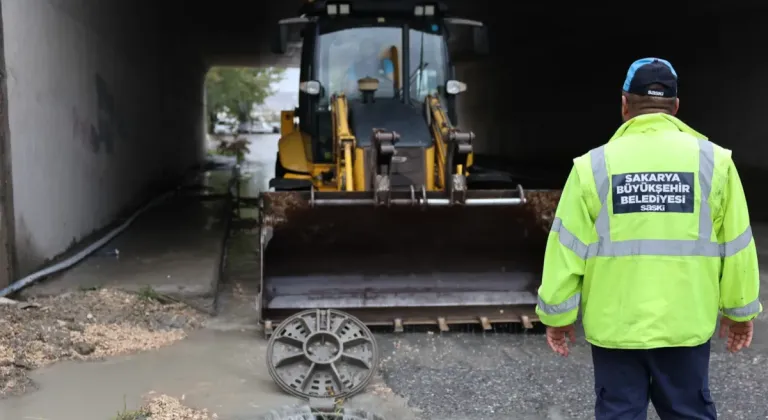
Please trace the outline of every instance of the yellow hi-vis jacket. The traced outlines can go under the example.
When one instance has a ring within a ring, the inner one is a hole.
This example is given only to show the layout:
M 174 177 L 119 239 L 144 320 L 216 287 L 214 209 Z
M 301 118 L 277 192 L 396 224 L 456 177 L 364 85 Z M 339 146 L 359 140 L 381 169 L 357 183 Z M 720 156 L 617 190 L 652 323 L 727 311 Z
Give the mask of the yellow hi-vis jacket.
M 576 321 L 579 305 L 583 310 L 583 322 L 587 340 L 596 346 L 623 349 L 643 349 L 699 345 L 709 341 L 715 330 L 719 311 L 734 321 L 751 320 L 761 312 L 757 254 L 751 230 L 746 200 L 738 173 L 731 158 L 731 151 L 717 146 L 676 118 L 665 114 L 649 114 L 636 117 L 623 124 L 609 142 L 576 159 L 562 194 L 548 240 L 536 312 L 546 326 L 566 326 Z

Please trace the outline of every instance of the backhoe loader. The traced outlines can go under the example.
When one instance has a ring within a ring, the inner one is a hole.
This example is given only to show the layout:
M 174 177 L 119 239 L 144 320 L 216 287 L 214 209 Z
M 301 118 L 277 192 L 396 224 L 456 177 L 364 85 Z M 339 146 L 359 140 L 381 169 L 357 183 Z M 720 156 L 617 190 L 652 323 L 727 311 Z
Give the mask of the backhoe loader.
M 268 335 L 274 324 L 301 310 L 326 308 L 346 311 L 369 325 L 391 325 L 400 332 L 405 325 L 432 324 L 446 331 L 449 324 L 477 323 L 489 330 L 493 322 L 521 322 L 529 329 L 536 320 L 534 308 L 540 278 L 548 218 L 530 202 L 542 203 L 539 191 L 525 191 L 521 185 L 499 182 L 474 169 L 474 133 L 457 128 L 456 101 L 468 86 L 454 78 L 452 58 L 459 54 L 487 54 L 485 27 L 480 22 L 450 17 L 444 4 L 434 2 L 354 0 L 350 2 L 307 1 L 299 17 L 280 20 L 273 47 L 274 53 L 285 54 L 293 49 L 301 52 L 299 108 L 282 112 L 281 137 L 270 191 L 261 194 L 261 279 L 260 316 Z M 557 199 L 547 195 L 543 205 L 553 212 Z

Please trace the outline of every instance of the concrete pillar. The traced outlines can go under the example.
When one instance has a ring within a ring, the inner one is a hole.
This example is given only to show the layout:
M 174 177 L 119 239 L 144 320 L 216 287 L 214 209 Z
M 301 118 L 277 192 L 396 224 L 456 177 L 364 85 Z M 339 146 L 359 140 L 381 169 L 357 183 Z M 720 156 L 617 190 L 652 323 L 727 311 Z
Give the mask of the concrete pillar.
M 10 134 L 8 114 L 7 75 L 4 47 L 4 30 L 2 8 L 0 8 L 0 73 L 3 77 L 0 81 L 0 287 L 4 287 L 10 284 L 14 279 L 16 259 L 15 257 L 13 189 L 12 166 L 12 159 L 10 149 Z

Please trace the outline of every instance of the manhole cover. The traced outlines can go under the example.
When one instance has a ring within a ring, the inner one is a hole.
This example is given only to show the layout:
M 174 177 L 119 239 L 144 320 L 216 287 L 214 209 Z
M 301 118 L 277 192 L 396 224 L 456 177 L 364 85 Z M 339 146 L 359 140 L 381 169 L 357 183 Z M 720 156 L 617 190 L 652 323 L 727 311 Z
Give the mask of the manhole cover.
M 383 416 L 362 410 L 358 409 L 352 409 L 346 408 L 334 413 L 319 413 L 313 410 L 308 406 L 287 406 L 271 410 L 267 413 L 259 417 L 258 420 L 386 420 Z
M 291 394 L 303 398 L 337 398 L 350 396 L 363 390 L 373 377 L 378 361 L 378 348 L 372 333 L 360 320 L 346 313 L 335 310 L 307 310 L 287 318 L 276 328 L 269 341 L 267 351 L 267 361 L 270 374 L 281 388 Z

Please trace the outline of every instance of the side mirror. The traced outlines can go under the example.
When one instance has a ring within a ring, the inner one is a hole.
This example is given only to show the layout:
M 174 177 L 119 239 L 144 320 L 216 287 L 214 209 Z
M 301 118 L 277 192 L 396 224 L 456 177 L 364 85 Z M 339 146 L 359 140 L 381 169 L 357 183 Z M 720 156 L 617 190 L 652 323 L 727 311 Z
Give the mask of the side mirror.
M 474 50 L 475 54 L 483 56 L 490 54 L 488 32 L 488 28 L 484 26 L 481 27 L 473 27 L 473 36 Z
M 488 28 L 481 22 L 467 19 L 457 18 L 445 18 L 446 25 L 450 30 L 446 31 L 448 35 L 447 40 L 451 60 L 455 63 L 474 59 L 478 56 L 489 55 L 489 43 Z
M 287 52 L 288 38 L 288 29 L 287 25 L 282 24 L 278 24 L 277 29 L 275 33 L 273 38 L 271 47 L 274 54 L 282 55 Z
M 309 18 L 303 17 L 297 17 L 285 19 L 279 21 L 271 43 L 272 51 L 275 54 L 282 55 L 287 53 L 289 45 L 295 43 L 300 44 L 306 24 L 310 22 Z

